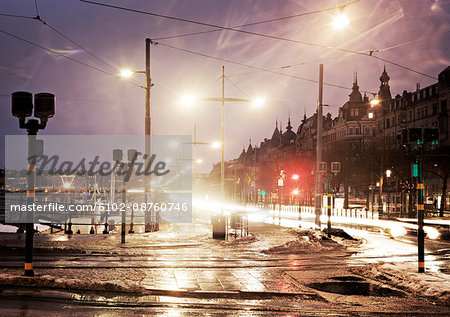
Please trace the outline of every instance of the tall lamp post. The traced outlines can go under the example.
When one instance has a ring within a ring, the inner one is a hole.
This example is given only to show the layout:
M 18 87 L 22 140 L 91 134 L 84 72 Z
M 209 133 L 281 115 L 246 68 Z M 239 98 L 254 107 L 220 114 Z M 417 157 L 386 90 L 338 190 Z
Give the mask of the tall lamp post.
M 220 195 L 222 203 L 225 201 L 225 167 L 224 157 L 225 149 L 224 145 L 225 141 L 225 102 L 247 102 L 251 103 L 255 106 L 260 106 L 265 102 L 260 98 L 254 100 L 239 98 L 226 98 L 224 90 L 225 90 L 225 79 L 224 66 L 222 66 L 222 73 L 221 77 L 222 83 L 222 93 L 221 97 L 217 98 L 200 98 L 200 100 L 209 101 L 221 102 L 221 170 L 220 191 Z M 191 103 L 195 100 L 190 96 L 185 96 L 182 101 L 184 103 Z
M 216 142 L 203 142 L 197 141 L 197 127 L 195 123 L 194 126 L 194 141 L 192 142 L 184 142 L 181 144 L 189 144 L 194 146 L 193 156 L 193 160 L 192 161 L 194 162 L 193 167 L 193 173 L 192 177 L 193 183 L 195 182 L 196 178 L 196 164 L 194 163 L 200 163 L 202 162 L 197 159 L 197 145 L 209 145 L 213 147 L 214 148 L 218 148 L 220 145 Z
M 321 175 L 319 171 L 319 165 L 322 160 L 322 126 L 323 88 L 323 64 L 319 64 L 319 98 L 317 110 L 317 117 L 316 121 L 317 129 L 317 140 L 315 172 L 316 173 L 315 194 L 315 225 L 321 230 L 321 223 L 320 219 L 321 211 L 321 201 L 322 197 L 321 182 Z
M 28 155 L 27 178 L 27 205 L 33 205 L 35 201 L 36 164 L 34 157 L 36 153 L 37 147 L 37 142 L 36 138 L 38 130 L 44 129 L 49 118 L 53 118 L 55 111 L 55 95 L 48 93 L 39 93 L 34 95 L 34 117 L 41 120 L 31 119 L 25 122 L 26 117 L 30 117 L 33 112 L 32 94 L 28 92 L 14 92 L 12 95 L 12 115 L 19 119 L 19 127 L 28 131 Z M 25 255 L 24 272 L 25 276 L 34 276 L 33 263 L 33 250 L 34 228 L 34 212 L 27 213 L 26 226 Z
M 147 166 L 149 162 L 150 158 L 151 142 L 151 122 L 150 99 L 150 90 L 153 85 L 151 81 L 150 70 L 150 45 L 155 43 L 150 40 L 150 38 L 146 38 L 145 42 L 146 60 L 145 71 L 141 71 L 121 70 L 121 77 L 130 77 L 134 73 L 141 73 L 145 74 L 146 78 L 146 82 L 144 87 L 145 91 L 145 126 L 144 130 L 145 140 L 145 166 Z M 149 232 L 158 230 L 157 224 L 153 224 L 151 219 L 151 215 L 146 212 L 145 217 L 145 232 Z M 150 191 L 150 175 L 145 175 L 144 180 L 144 197 L 145 203 L 147 206 L 148 199 L 148 195 Z

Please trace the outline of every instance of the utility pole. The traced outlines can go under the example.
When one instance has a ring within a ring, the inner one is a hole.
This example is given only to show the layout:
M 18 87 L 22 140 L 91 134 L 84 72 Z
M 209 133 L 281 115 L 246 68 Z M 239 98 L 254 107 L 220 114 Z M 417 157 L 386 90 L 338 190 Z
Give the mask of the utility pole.
M 145 162 L 145 166 L 149 165 L 151 146 L 151 126 L 150 103 L 150 90 L 152 85 L 151 81 L 150 72 L 150 51 L 151 39 L 146 38 L 145 44 L 146 56 L 145 77 L 146 75 L 145 98 L 145 156 L 146 154 Z M 152 215 L 148 213 L 152 211 L 145 210 L 145 232 L 149 232 L 154 231 Z M 145 174 L 144 178 L 145 200 L 145 205 L 147 210 L 148 197 L 150 190 L 150 176 Z
M 418 194 L 418 202 L 417 206 L 418 216 L 418 273 L 425 273 L 424 260 L 425 262 L 424 255 L 424 237 L 425 237 L 423 228 L 424 224 L 424 211 L 423 192 L 424 188 L 423 177 L 423 146 L 420 146 L 418 152 L 418 175 L 419 177 L 417 186 Z
M 321 200 L 322 196 L 321 189 L 321 175 L 319 169 L 319 164 L 322 160 L 322 113 L 323 91 L 323 64 L 319 64 L 319 98 L 317 112 L 317 146 L 316 157 L 315 172 L 316 176 L 315 197 L 315 224 L 320 230 L 321 226 L 320 218 L 321 212 Z
M 225 99 L 225 92 L 224 94 L 225 83 L 224 66 L 222 66 L 222 88 L 221 109 L 221 178 L 220 189 L 222 204 L 225 202 L 225 177 L 224 172 L 225 174 L 224 161 L 224 117 L 225 109 L 224 105 Z
M 196 124 L 194 124 L 194 142 L 193 161 L 193 176 L 192 174 L 193 180 L 193 184 L 191 185 L 195 186 L 196 176 L 196 167 L 197 161 L 196 148 L 197 144 L 196 131 Z

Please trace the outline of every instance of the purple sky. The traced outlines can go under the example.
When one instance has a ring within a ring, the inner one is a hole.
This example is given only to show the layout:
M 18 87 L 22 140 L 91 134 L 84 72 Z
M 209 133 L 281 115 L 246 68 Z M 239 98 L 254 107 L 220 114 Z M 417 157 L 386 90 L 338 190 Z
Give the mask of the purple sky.
M 221 86 L 218 80 L 223 64 L 226 74 L 241 90 L 226 82 L 225 97 L 248 98 L 242 91 L 250 96 L 265 96 L 266 102 L 263 108 L 255 109 L 246 104 L 226 104 L 226 159 L 237 157 L 250 138 L 258 143 L 272 135 L 276 118 L 286 127 L 289 110 L 293 128 L 297 129 L 304 112 L 309 116 L 315 111 L 318 95 L 318 84 L 186 53 L 158 45 L 151 48 L 152 79 L 155 85 L 152 90 L 152 134 L 192 134 L 196 122 L 198 141 L 220 140 L 220 104 L 201 102 L 189 110 L 178 105 L 179 95 L 192 90 L 204 97 L 219 97 Z M 144 124 L 144 90 L 130 83 L 79 64 L 8 36 L 0 32 L 0 124 L 2 136 L 8 134 L 24 134 L 10 113 L 10 93 L 14 91 L 51 92 L 57 96 L 56 115 L 49 122 L 44 134 L 142 134 Z M 244 30 L 290 39 L 356 51 L 383 50 L 375 55 L 434 77 L 450 64 L 450 33 L 442 33 L 450 30 L 450 0 L 362 0 L 344 8 L 352 23 L 343 30 L 335 30 L 330 23 L 337 10 L 242 28 Z M 350 88 L 344 89 L 324 86 L 324 103 L 331 106 L 326 109 L 335 115 L 339 106 L 347 102 L 354 75 L 357 70 L 360 90 L 378 92 L 379 78 L 385 63 L 374 58 L 230 31 L 229 30 L 175 39 L 159 40 L 162 43 L 237 62 L 317 81 L 320 62 L 324 64 L 325 82 Z M 212 29 L 207 27 L 103 7 L 72 0 L 37 0 L 39 16 L 54 28 L 118 69 L 126 67 L 143 71 L 145 64 L 145 37 L 156 38 Z M 352 1 L 282 0 L 176 0 L 128 1 L 97 0 L 105 3 L 224 26 L 233 26 L 334 7 Z M 0 16 L 0 29 L 108 72 L 117 73 L 114 69 L 91 56 L 37 20 Z M 437 80 L 386 63 L 392 94 L 414 90 L 418 81 L 423 88 Z M 36 16 L 35 0 L 0 1 L 0 14 Z M 213 162 L 220 160 L 220 152 L 198 147 L 198 156 L 205 159 L 200 171 L 209 171 Z M 387 50 L 383 49 L 420 38 L 424 40 Z M 144 83 L 144 76 L 136 73 L 134 80 Z M 305 65 L 286 68 L 279 67 L 305 63 Z

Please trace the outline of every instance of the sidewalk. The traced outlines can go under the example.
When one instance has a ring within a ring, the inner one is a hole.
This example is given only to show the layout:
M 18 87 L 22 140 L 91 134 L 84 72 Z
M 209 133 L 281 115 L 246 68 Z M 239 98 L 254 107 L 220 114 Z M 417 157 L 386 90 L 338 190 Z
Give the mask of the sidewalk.
M 285 229 L 270 225 L 264 225 L 262 232 L 257 233 L 257 239 L 242 239 L 243 242 L 212 240 L 210 225 L 200 224 L 170 224 L 161 226 L 160 232 L 141 234 L 127 235 L 125 244 L 120 244 L 120 235 L 115 233 L 107 235 L 73 235 L 69 237 L 61 233 L 53 234 L 36 234 L 35 239 L 35 280 L 42 279 L 43 286 L 48 286 L 49 281 L 59 279 L 59 285 L 67 284 L 70 288 L 88 281 L 92 287 L 93 280 L 101 284 L 107 282 L 118 287 L 121 291 L 128 289 L 133 292 L 139 288 L 153 292 L 164 291 L 199 292 L 243 292 L 305 294 L 311 294 L 310 290 L 297 282 L 282 270 L 275 267 L 286 257 L 259 253 L 263 250 L 296 238 Z M 10 234 L 0 234 L 0 247 L 23 247 L 24 235 Z M 18 276 L 22 275 L 22 270 L 17 268 L 0 269 L 0 273 Z M 52 268 L 53 265 L 68 266 L 69 268 Z M 76 267 L 91 265 L 93 269 Z M 49 261 L 48 254 L 54 254 L 54 258 Z M 7 275 L 1 275 L 0 279 L 7 280 Z M 124 264 L 132 267 L 120 268 Z M 18 263 L 22 260 L 19 256 Z

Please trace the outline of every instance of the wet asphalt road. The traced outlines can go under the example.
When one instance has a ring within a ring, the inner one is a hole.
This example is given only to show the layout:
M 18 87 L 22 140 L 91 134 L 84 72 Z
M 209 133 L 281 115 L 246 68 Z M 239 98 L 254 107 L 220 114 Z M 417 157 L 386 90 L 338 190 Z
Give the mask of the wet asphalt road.
M 194 241 L 182 244 L 147 246 L 135 254 L 103 254 L 37 255 L 34 260 L 38 269 L 58 271 L 64 276 L 68 272 L 75 275 L 94 269 L 108 271 L 116 269 L 136 269 L 146 272 L 149 289 L 160 287 L 183 289 L 177 281 L 184 281 L 183 275 L 199 274 L 203 272 L 214 272 L 214 282 L 223 288 L 215 290 L 211 280 L 206 284 L 214 290 L 223 291 L 233 286 L 237 275 L 241 281 L 249 281 L 246 287 L 254 292 L 272 289 L 274 285 L 264 283 L 285 278 L 280 287 L 290 284 L 290 291 L 317 293 L 317 298 L 288 297 L 252 298 L 202 297 L 198 298 L 157 295 L 137 297 L 83 292 L 59 292 L 23 289 L 2 290 L 0 300 L 3 316 L 52 316 L 56 315 L 91 316 L 113 316 L 136 315 L 163 316 L 350 316 L 382 315 L 387 316 L 435 315 L 444 316 L 450 315 L 450 309 L 416 297 L 342 295 L 318 291 L 307 287 L 306 284 L 333 276 L 348 276 L 348 265 L 359 265 L 376 261 L 415 261 L 415 241 L 412 236 L 393 239 L 379 232 L 371 232 L 364 236 L 365 243 L 356 253 L 281 255 L 267 256 L 257 252 L 257 248 L 231 248 L 232 252 L 225 254 L 222 247 L 216 250 L 202 248 L 202 243 Z M 426 241 L 429 250 L 427 260 L 432 262 L 435 269 L 442 270 L 448 269 L 449 243 L 440 241 Z M 24 262 L 20 255 L 8 254 L 0 258 L 0 268 L 22 268 Z M 204 290 L 200 279 L 209 277 L 199 276 L 196 284 L 189 279 L 187 290 Z M 276 226 L 263 226 L 255 224 L 255 230 L 277 231 Z M 390 245 L 390 254 L 380 253 L 380 246 Z M 289 278 L 289 273 L 300 275 L 301 279 L 295 281 Z M 166 284 L 158 285 L 158 277 Z M 173 280 L 178 284 L 166 283 Z

